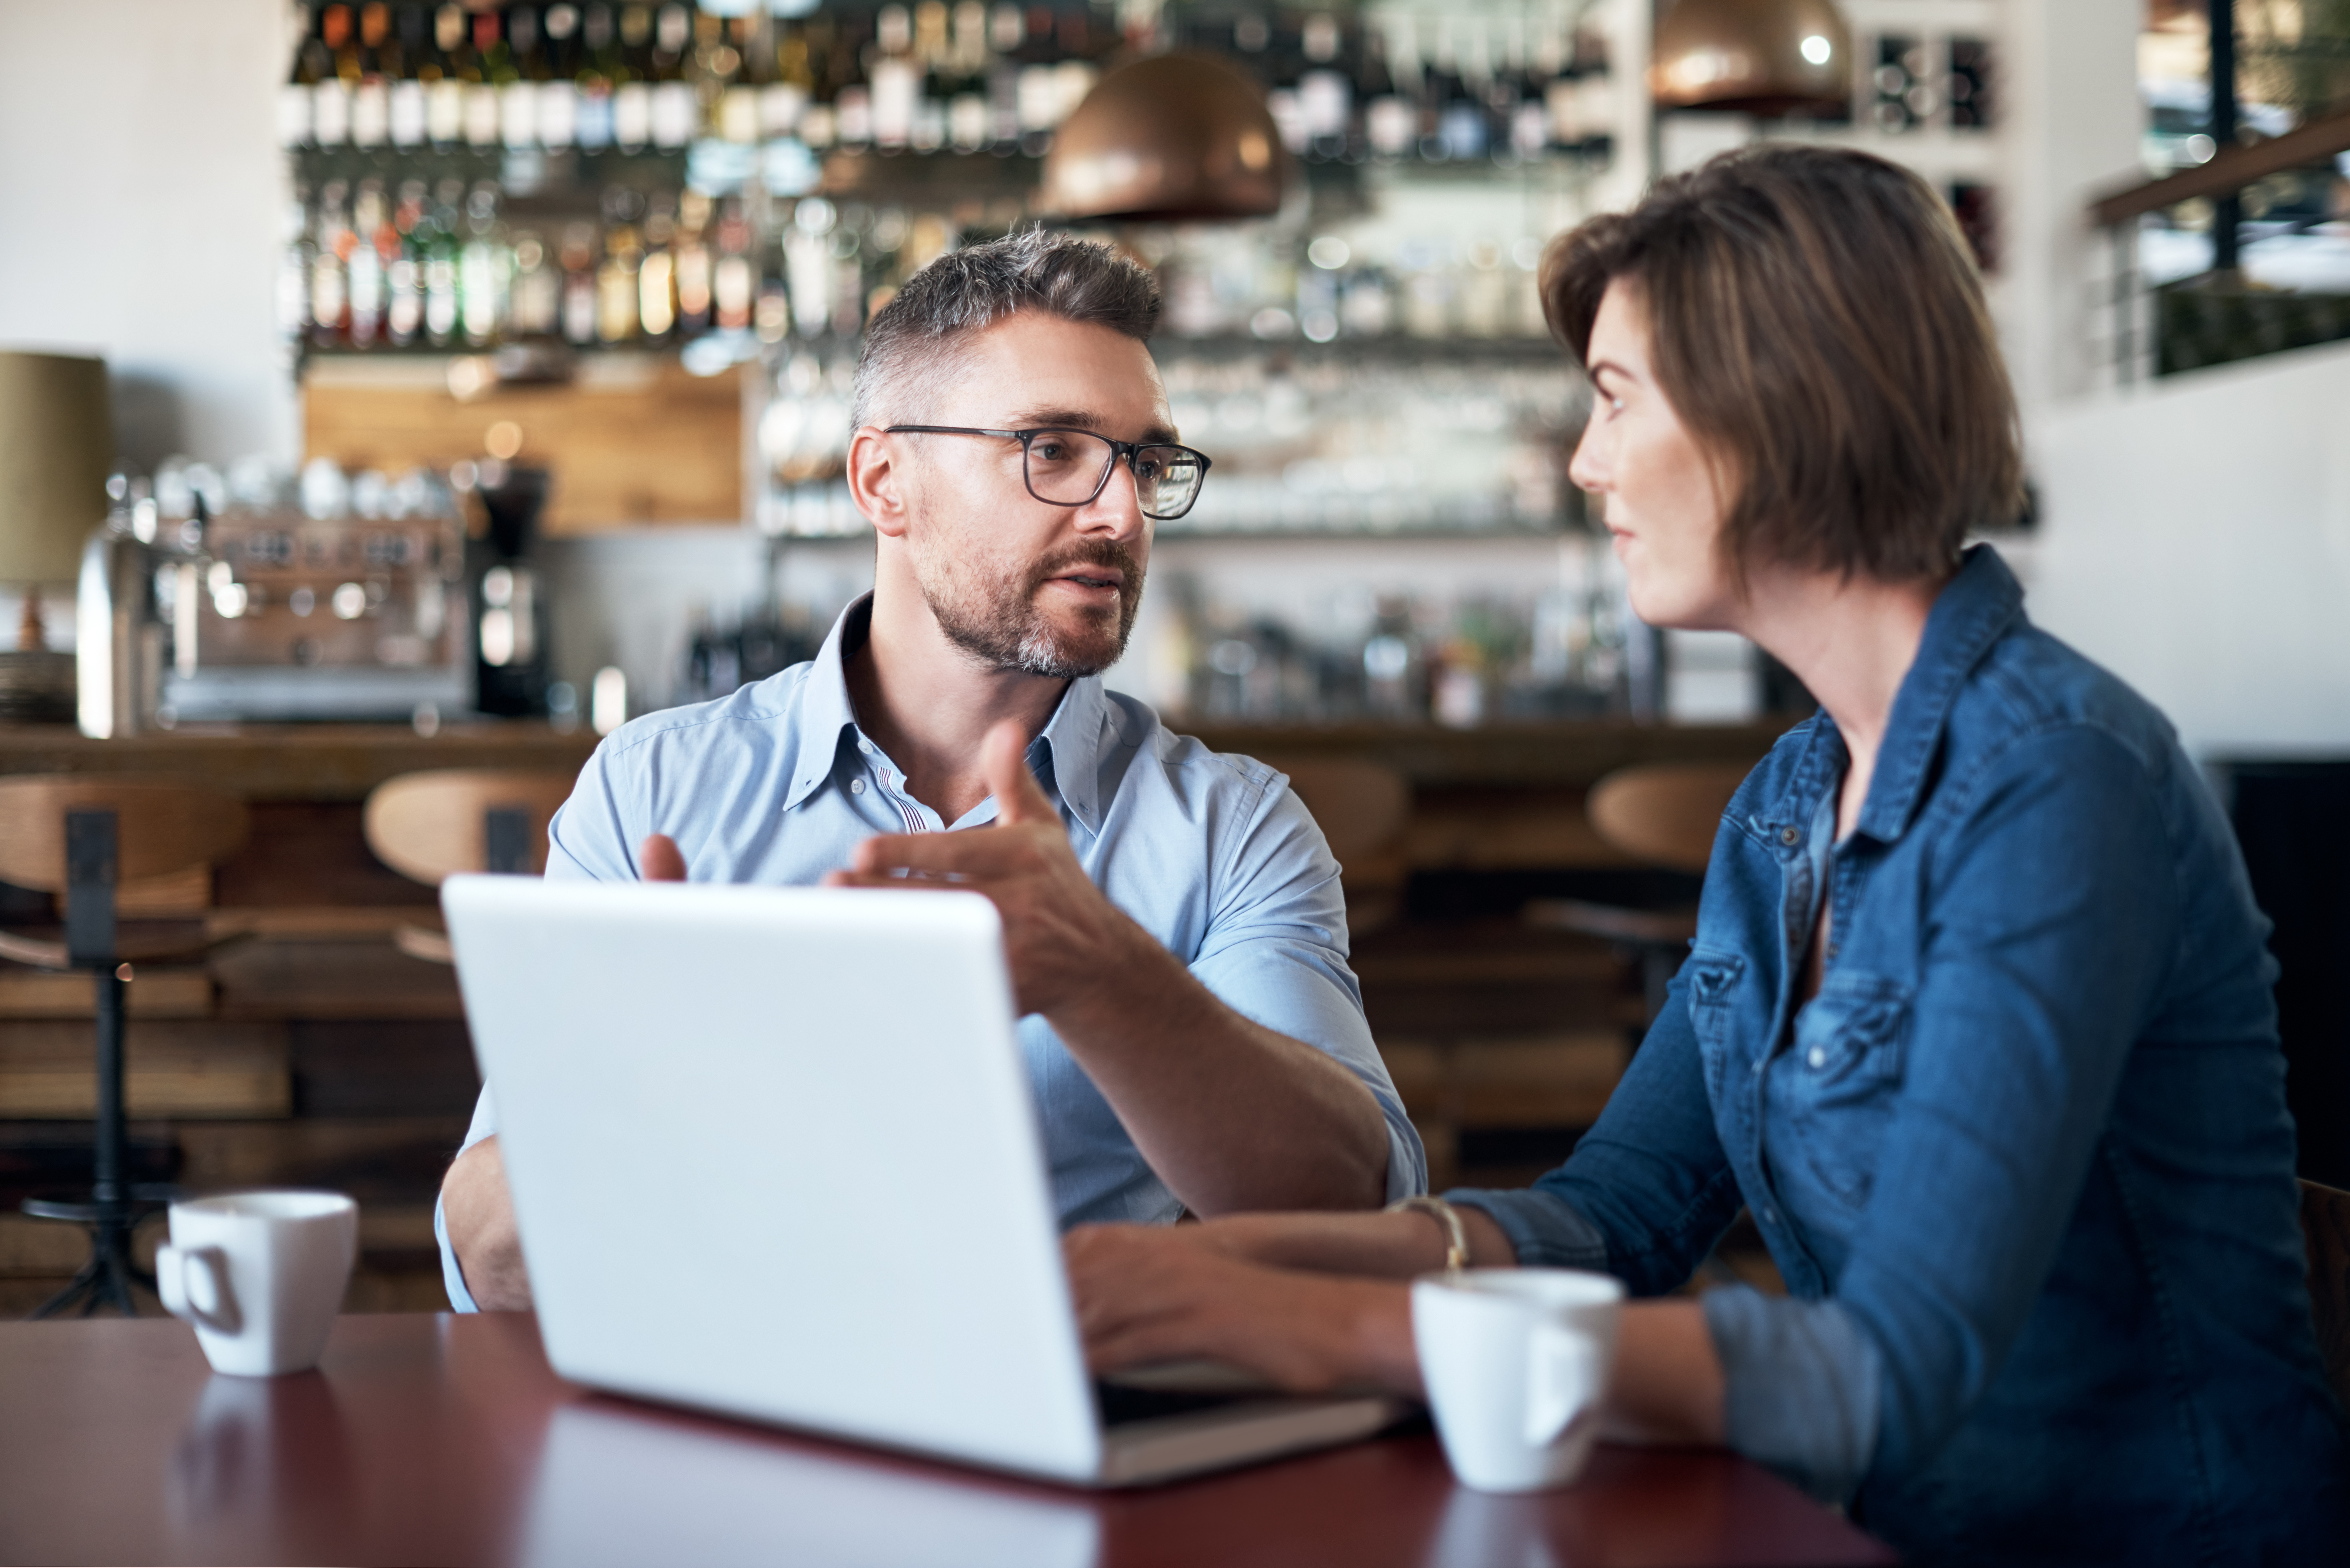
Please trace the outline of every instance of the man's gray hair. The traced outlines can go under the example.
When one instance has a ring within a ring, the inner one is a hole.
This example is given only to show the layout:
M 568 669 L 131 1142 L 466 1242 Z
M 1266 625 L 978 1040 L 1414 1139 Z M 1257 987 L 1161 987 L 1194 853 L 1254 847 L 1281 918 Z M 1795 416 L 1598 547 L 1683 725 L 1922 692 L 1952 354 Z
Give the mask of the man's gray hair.
M 1076 323 L 1104 326 L 1137 340 L 1149 340 L 1161 307 L 1158 281 L 1149 270 L 1100 242 L 1037 228 L 944 254 L 916 273 L 869 323 L 852 386 L 852 428 L 862 428 L 879 413 L 895 422 L 921 419 L 916 385 L 940 372 L 958 340 L 1025 308 Z

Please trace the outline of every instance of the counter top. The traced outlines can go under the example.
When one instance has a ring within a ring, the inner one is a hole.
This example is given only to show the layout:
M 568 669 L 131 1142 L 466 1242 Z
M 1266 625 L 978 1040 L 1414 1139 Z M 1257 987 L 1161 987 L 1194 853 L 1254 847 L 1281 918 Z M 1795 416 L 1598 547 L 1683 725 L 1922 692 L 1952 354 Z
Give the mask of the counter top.
M 112 740 L 92 740 L 68 726 L 0 725 L 0 774 L 61 773 L 162 777 L 222 789 L 251 800 L 359 801 L 378 784 L 402 773 L 439 767 L 578 768 L 593 750 L 598 737 L 584 729 L 563 733 L 538 721 L 494 721 L 448 724 L 430 738 L 400 724 L 263 724 L 190 727 Z M 1423 724 L 1361 723 L 1290 727 L 1178 721 L 1176 726 L 1218 750 L 1274 759 L 1354 757 L 1393 765 L 1419 790 L 1474 787 L 1580 789 L 1617 768 L 1639 762 L 1759 760 L 1788 722 L 1691 726 L 1600 721 L 1499 724 L 1464 731 Z
M 381 782 L 401 774 L 434 768 L 578 769 L 593 750 L 598 737 L 585 729 L 561 733 L 544 722 L 490 721 L 447 724 L 428 738 L 409 725 L 338 723 L 189 726 L 108 740 L 89 739 L 70 726 L 0 725 L 0 775 L 47 773 L 154 777 L 218 789 L 250 800 L 359 801 Z

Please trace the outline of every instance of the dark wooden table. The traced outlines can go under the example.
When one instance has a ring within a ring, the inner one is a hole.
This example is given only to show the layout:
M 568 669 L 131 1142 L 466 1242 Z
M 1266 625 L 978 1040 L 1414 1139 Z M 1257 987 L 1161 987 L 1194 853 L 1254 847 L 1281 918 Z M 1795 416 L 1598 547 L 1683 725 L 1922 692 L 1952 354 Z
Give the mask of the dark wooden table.
M 1432 1438 L 1422 1432 L 1149 1490 L 1098 1495 L 1026 1483 L 590 1394 L 553 1376 L 527 1315 L 343 1317 L 319 1372 L 265 1381 L 212 1376 L 185 1326 L 156 1320 L 0 1325 L 0 1558 L 9 1563 L 673 1563 L 1074 1568 L 1088 1565 L 1315 1564 L 1855 1564 L 1893 1562 L 1886 1549 L 1754 1466 L 1716 1452 L 1602 1449 L 1577 1486 L 1535 1498 L 1486 1498 L 1454 1486 Z

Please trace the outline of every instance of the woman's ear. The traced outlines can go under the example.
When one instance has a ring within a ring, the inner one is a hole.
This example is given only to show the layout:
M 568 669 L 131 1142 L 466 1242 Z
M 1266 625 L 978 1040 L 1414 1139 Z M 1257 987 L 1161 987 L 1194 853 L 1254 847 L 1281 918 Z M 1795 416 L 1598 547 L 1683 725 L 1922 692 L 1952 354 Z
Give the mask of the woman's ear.
M 903 493 L 905 477 L 894 462 L 894 455 L 885 432 L 873 425 L 860 427 L 852 438 L 847 462 L 847 480 L 856 507 L 879 535 L 902 538 L 908 528 L 908 513 Z

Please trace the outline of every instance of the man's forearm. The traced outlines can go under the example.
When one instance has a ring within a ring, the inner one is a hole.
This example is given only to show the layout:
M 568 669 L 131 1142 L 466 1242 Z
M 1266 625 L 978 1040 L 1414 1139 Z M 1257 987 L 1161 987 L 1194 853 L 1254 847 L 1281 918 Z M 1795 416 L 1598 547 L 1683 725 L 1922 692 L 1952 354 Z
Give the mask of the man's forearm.
M 475 1304 L 484 1310 L 527 1310 L 533 1302 L 497 1138 L 494 1135 L 463 1150 L 445 1178 L 442 1192 L 442 1212 L 451 1245 Z
M 1187 1208 L 1201 1215 L 1279 1209 L 1363 1209 L 1385 1198 L 1390 1138 L 1378 1101 L 1362 1081 L 1321 1051 L 1249 1021 L 1218 999 L 1147 932 L 1129 923 L 1126 961 L 1118 966 L 1118 982 L 1046 1014 L 1061 1038 L 1108 1100 L 1147 1160 Z

